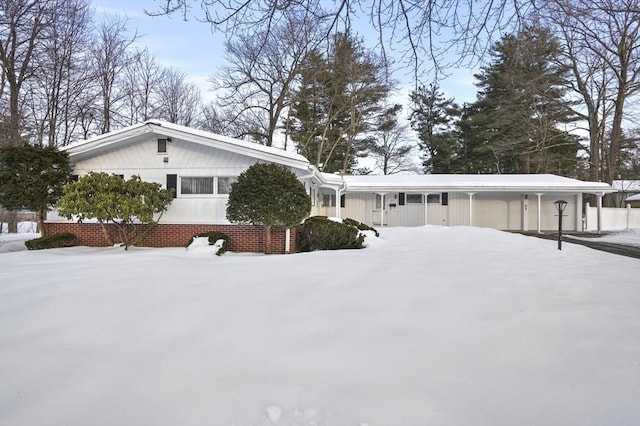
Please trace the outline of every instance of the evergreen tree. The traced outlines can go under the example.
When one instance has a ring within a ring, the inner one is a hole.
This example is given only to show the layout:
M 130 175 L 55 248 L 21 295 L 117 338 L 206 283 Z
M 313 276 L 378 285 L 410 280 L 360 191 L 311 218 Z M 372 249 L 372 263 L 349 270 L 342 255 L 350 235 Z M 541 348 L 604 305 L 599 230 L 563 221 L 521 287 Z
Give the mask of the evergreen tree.
M 279 165 L 273 164 L 255 164 L 245 170 L 231 186 L 227 207 L 227 219 L 232 222 L 265 226 L 265 254 L 270 252 L 272 227 L 290 227 L 298 225 L 311 213 L 311 201 L 304 186 L 292 172 Z
M 0 205 L 10 210 L 28 209 L 37 213 L 38 227 L 41 234 L 45 236 L 44 220 L 50 207 L 54 205 L 62 195 L 64 186 L 70 181 L 72 171 L 67 153 L 59 151 L 53 147 L 46 147 L 27 145 L 0 147 Z
M 327 54 L 323 55 L 317 51 L 310 55 L 302 66 L 300 87 L 294 96 L 287 126 L 290 135 L 300 153 L 312 163 L 325 172 L 352 171 L 356 164 L 358 157 L 365 155 L 370 142 L 366 134 L 374 129 L 374 123 L 377 115 L 382 109 L 382 103 L 389 94 L 390 86 L 384 82 L 382 76 L 383 66 L 376 57 L 364 49 L 361 42 L 353 38 L 348 34 L 339 34 L 334 39 Z
M 470 122 L 476 133 L 472 137 L 484 144 L 475 148 L 482 156 L 491 151 L 495 161 L 494 173 L 541 173 L 552 172 L 572 176 L 575 172 L 578 143 L 575 137 L 559 129 L 558 125 L 568 123 L 577 119 L 571 109 L 572 104 L 564 98 L 568 68 L 559 61 L 561 46 L 546 28 L 528 27 L 516 35 L 506 35 L 492 49 L 492 62 L 476 76 L 479 89 L 478 99 L 471 109 Z
M 420 141 L 419 146 L 422 151 L 423 168 L 425 173 L 454 173 L 460 171 L 457 162 L 461 149 L 460 143 L 454 127 L 456 119 L 459 114 L 459 109 L 452 99 L 446 99 L 443 92 L 441 92 L 437 84 L 432 83 L 427 86 L 421 85 L 409 95 L 414 106 L 411 116 L 411 126 L 417 133 Z
M 145 236 L 159 221 L 161 217 L 173 200 L 173 194 L 171 190 L 163 189 L 159 183 L 142 181 L 136 174 L 126 181 L 121 176 L 99 172 L 90 172 L 77 181 L 66 186 L 58 206 L 59 214 L 70 219 L 74 216 L 81 222 L 86 219 L 97 219 L 101 226 L 106 240 L 109 245 L 113 244 L 106 226 L 107 223 L 113 223 L 116 227 L 126 251 L 129 246 L 143 240 Z M 145 227 L 135 226 L 136 222 L 141 222 Z
M 458 132 L 460 143 L 460 149 L 458 157 L 459 168 L 462 173 L 470 173 L 474 174 L 478 173 L 487 174 L 494 173 L 497 168 L 496 163 L 496 159 L 486 142 L 491 134 L 491 129 L 486 126 L 484 114 L 473 104 L 469 105 L 465 104 L 461 110 L 461 114 L 460 119 L 457 123 Z

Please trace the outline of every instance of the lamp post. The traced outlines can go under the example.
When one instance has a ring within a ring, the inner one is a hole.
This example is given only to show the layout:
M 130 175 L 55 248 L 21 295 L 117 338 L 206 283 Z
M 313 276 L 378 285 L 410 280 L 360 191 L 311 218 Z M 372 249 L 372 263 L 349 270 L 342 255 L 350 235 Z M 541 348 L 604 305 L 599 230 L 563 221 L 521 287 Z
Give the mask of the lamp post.
M 561 250 L 562 236 L 562 222 L 563 212 L 568 204 L 567 201 L 563 200 L 558 200 L 554 202 L 555 207 L 559 214 L 558 215 L 559 219 L 558 224 L 558 250 Z

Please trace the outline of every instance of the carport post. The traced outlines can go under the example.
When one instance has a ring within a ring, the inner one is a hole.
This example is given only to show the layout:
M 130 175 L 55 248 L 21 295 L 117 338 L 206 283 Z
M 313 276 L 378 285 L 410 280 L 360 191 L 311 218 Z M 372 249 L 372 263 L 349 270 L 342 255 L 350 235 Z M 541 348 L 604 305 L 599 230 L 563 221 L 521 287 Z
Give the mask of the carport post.
M 535 193 L 537 196 L 537 232 L 541 234 L 541 198 L 543 194 L 544 193 Z
M 597 233 L 600 234 L 602 230 L 602 197 L 604 196 L 604 192 L 599 194 L 595 194 L 597 195 Z
M 423 193 L 424 199 L 424 212 L 425 216 L 424 225 L 428 225 L 428 198 L 431 193 L 429 192 L 425 193 Z
M 475 193 L 468 192 L 470 193 L 466 193 L 469 195 L 469 226 L 473 226 L 473 195 L 474 197 Z

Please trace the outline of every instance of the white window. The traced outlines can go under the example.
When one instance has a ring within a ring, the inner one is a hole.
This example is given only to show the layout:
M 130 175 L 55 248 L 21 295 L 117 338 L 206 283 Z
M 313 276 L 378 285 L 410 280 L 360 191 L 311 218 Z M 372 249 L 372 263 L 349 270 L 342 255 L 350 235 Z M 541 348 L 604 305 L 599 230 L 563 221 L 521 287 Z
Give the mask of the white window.
M 236 181 L 236 177 L 223 177 L 208 176 L 204 177 L 182 177 L 180 187 L 181 191 L 180 192 L 181 195 L 228 195 L 231 189 L 231 184 Z
M 406 197 L 406 203 L 409 204 L 421 204 L 422 202 L 422 194 L 407 194 Z
M 336 198 L 335 194 L 323 194 L 323 207 L 335 207 L 336 205 Z
M 427 203 L 432 204 L 440 204 L 440 194 L 429 194 L 427 197 Z
M 214 177 L 181 177 L 181 194 L 185 195 L 198 194 L 214 194 L 213 187 L 214 189 L 213 183 Z
M 234 177 L 218 177 L 217 180 L 217 194 L 228 194 L 230 193 L 231 185 L 237 179 Z

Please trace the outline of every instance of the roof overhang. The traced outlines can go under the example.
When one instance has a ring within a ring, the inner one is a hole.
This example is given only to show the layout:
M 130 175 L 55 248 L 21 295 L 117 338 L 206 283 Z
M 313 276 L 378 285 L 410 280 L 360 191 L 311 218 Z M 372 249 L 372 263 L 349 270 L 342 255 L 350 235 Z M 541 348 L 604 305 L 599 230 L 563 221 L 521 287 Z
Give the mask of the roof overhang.
M 376 176 L 343 176 L 346 183 L 346 192 L 361 192 L 386 193 L 390 192 L 427 193 L 452 192 L 465 192 L 469 193 L 484 192 L 555 193 L 583 193 L 604 194 L 616 191 L 607 184 L 599 182 L 585 182 L 574 179 L 549 174 L 539 175 L 442 175 L 398 175 Z
M 149 134 L 190 142 L 258 159 L 266 162 L 270 162 L 297 169 L 309 171 L 309 163 L 306 158 L 296 153 L 224 136 L 170 123 L 153 120 L 112 132 L 62 148 L 67 151 L 71 160 L 86 158 L 111 149 L 118 145 L 143 139 Z

